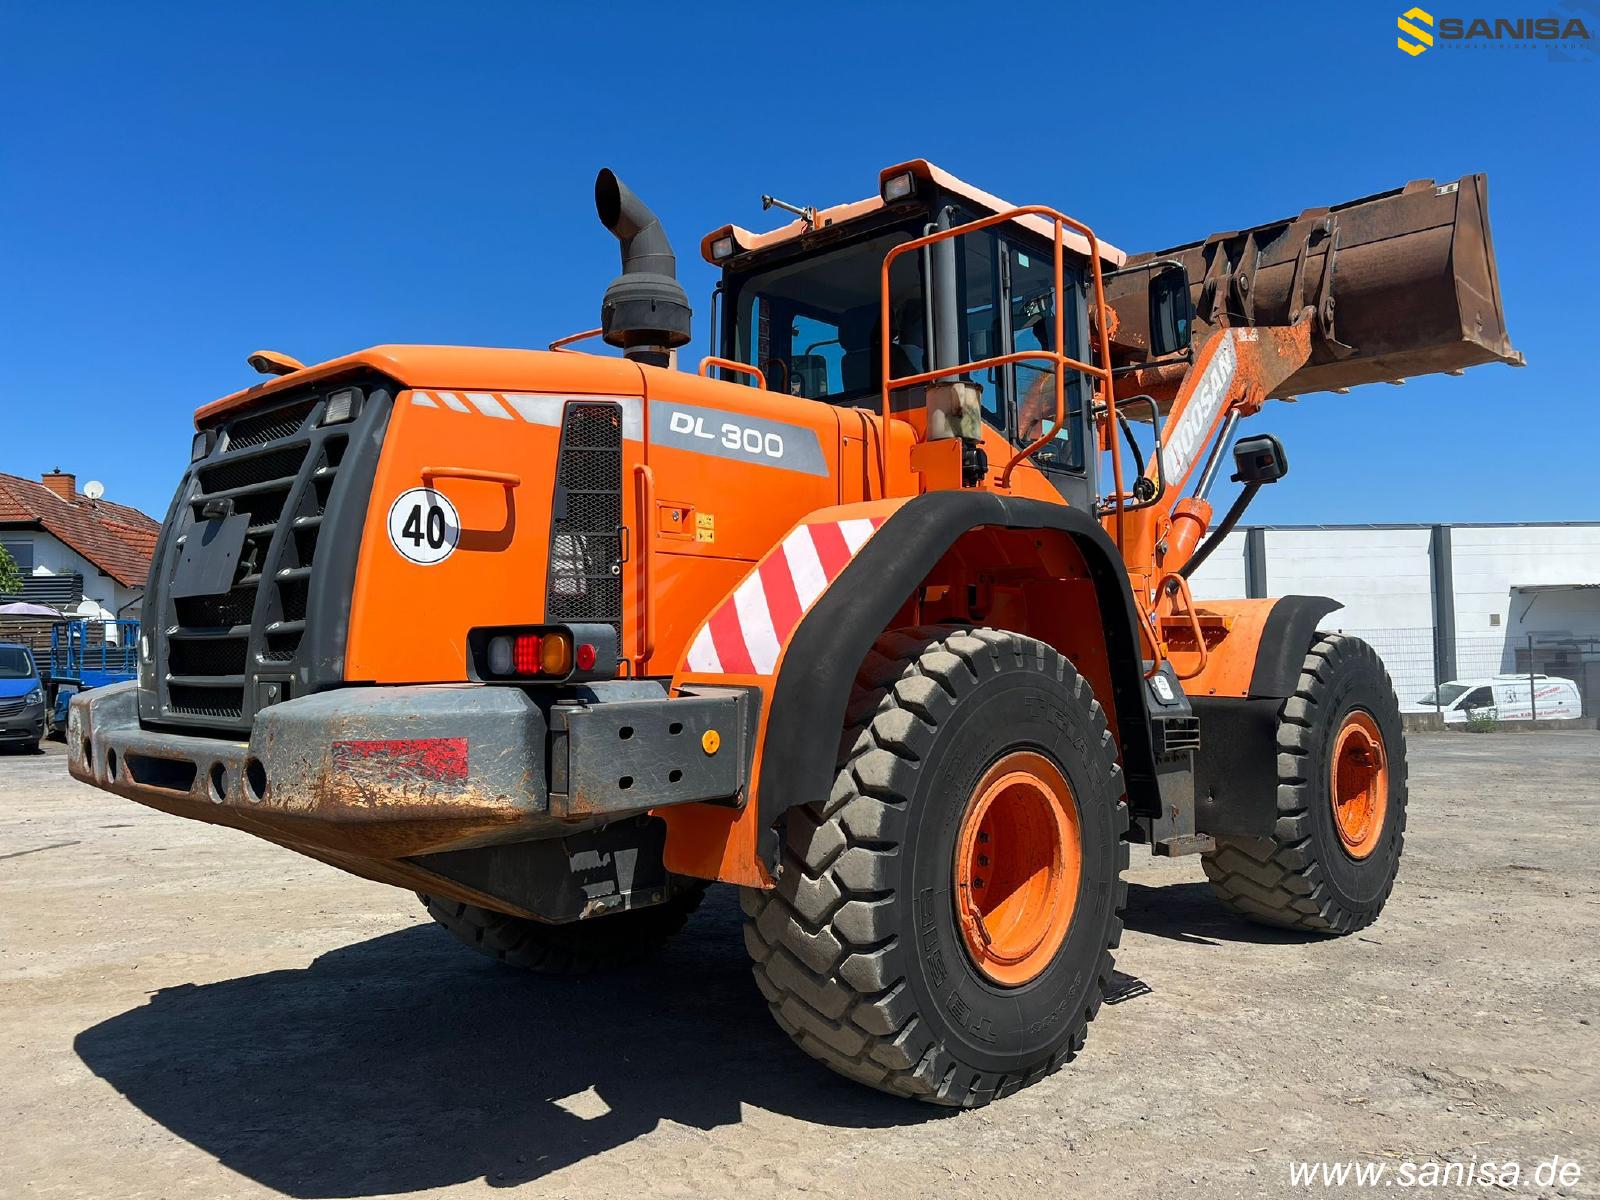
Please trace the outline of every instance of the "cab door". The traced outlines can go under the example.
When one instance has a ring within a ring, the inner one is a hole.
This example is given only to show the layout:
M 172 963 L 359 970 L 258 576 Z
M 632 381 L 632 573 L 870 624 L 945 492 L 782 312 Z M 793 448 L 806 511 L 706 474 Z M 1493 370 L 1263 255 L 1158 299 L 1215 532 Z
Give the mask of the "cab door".
M 1005 378 L 1007 403 L 1012 415 L 1008 428 L 1014 446 L 1029 445 L 1047 431 L 1055 434 L 1031 460 L 1069 503 L 1090 508 L 1094 498 L 1084 405 L 1086 386 L 1081 376 L 1071 372 L 1064 379 L 1063 419 L 1058 427 L 1055 420 L 1054 366 L 1042 359 L 1019 362 L 1002 369 Z M 1087 342 L 1086 309 L 1079 294 L 1080 273 L 1069 265 L 1064 271 L 1064 297 L 1055 294 L 1053 255 L 1011 240 L 999 239 L 1001 346 L 994 352 L 1059 351 L 1084 362 Z M 1057 302 L 1063 305 L 1064 348 L 1053 346 Z
M 1462 697 L 1456 708 L 1466 719 L 1477 715 L 1486 715 L 1490 717 L 1500 716 L 1494 689 L 1491 685 L 1484 685 L 1475 688 Z

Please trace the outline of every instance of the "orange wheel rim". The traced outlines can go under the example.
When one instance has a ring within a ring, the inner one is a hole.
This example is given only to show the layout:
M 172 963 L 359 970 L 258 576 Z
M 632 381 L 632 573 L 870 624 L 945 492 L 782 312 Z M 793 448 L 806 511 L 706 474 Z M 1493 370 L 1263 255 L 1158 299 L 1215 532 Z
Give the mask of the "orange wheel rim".
M 1332 758 L 1330 787 L 1336 827 L 1345 851 L 1353 858 L 1364 859 L 1375 849 L 1383 832 L 1388 800 L 1388 762 L 1383 738 L 1374 718 L 1366 711 L 1354 710 L 1347 716 L 1335 739 Z
M 1061 771 L 1047 758 L 1034 752 L 1013 752 L 995 763 L 979 781 L 963 817 L 956 845 L 954 875 L 957 923 L 968 954 L 980 972 L 995 983 L 1017 987 L 1037 977 L 1054 958 L 1068 931 L 1075 910 L 1082 859 L 1079 813 L 1074 796 Z

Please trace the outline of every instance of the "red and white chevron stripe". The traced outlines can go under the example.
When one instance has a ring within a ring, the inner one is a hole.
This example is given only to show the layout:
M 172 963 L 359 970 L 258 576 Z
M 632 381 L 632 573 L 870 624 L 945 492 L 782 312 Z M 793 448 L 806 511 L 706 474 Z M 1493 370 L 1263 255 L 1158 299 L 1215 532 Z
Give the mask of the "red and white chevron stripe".
M 802 616 L 845 568 L 887 518 L 875 517 L 801 525 L 792 531 L 709 617 L 691 643 L 686 662 L 688 670 L 701 674 L 772 675 L 783 648 Z

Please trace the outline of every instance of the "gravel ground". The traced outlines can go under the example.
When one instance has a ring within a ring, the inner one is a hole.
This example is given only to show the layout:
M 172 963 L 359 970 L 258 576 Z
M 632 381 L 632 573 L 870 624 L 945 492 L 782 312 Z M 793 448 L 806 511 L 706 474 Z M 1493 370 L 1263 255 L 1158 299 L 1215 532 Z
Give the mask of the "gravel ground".
M 1576 1160 L 1585 1176 L 1568 1187 L 1434 1188 L 1429 1195 L 1600 1195 L 1600 973 L 1596 954 L 1600 877 L 1590 839 L 1600 819 L 1600 733 L 1414 735 L 1410 837 L 1399 883 L 1384 917 L 1365 933 L 1333 942 L 1279 934 L 1236 922 L 1212 904 L 1196 860 L 1136 859 L 1117 987 L 1077 1062 L 1033 1088 L 981 1111 L 953 1114 L 880 1096 L 835 1078 L 791 1046 L 767 1018 L 742 956 L 736 899 L 723 888 L 653 966 L 599 979 L 550 982 L 502 970 L 453 943 L 408 895 L 354 878 L 240 834 L 164 816 L 71 782 L 60 749 L 0 761 L 0 1195 L 38 1197 L 358 1197 L 526 1186 L 536 1196 L 739 1196 L 807 1191 L 832 1197 L 1286 1195 L 1290 1160 L 1373 1160 L 1384 1164 Z

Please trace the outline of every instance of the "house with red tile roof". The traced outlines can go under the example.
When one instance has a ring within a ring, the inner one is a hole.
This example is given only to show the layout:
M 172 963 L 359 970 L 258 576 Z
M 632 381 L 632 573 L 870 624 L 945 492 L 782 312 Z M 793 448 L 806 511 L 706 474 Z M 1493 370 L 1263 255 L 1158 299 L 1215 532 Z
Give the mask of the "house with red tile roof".
M 57 469 L 36 480 L 0 473 L 0 543 L 17 563 L 24 580 L 21 593 L 0 595 L 0 603 L 21 600 L 47 605 L 69 615 L 85 615 L 101 620 L 138 617 L 160 524 L 140 510 L 79 492 L 75 475 Z

